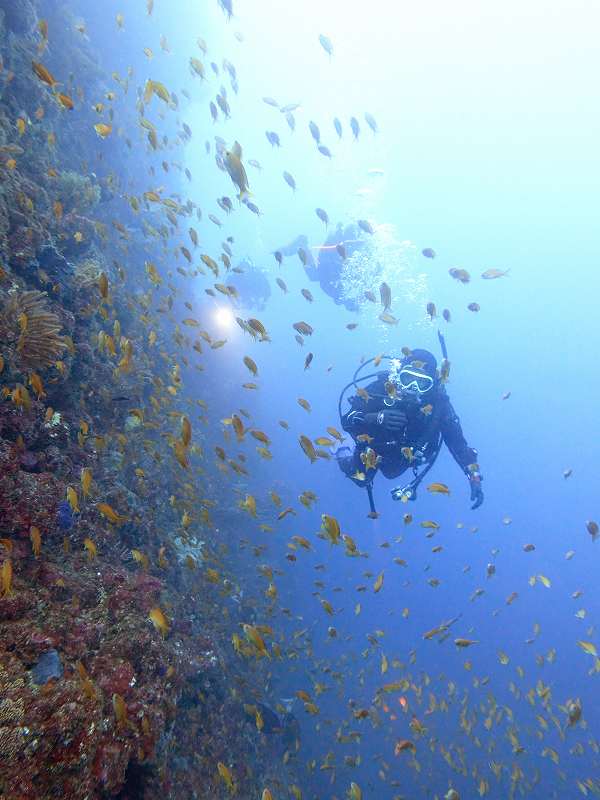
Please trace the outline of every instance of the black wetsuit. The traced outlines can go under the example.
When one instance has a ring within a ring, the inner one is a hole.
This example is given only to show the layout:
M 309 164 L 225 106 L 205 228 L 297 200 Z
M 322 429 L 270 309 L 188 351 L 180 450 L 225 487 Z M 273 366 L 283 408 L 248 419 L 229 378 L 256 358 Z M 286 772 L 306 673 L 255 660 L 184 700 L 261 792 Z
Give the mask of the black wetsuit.
M 311 270 L 306 270 L 308 277 L 312 280 L 319 281 L 322 290 L 333 299 L 336 304 L 343 305 L 348 311 L 356 311 L 358 307 L 355 301 L 342 298 L 341 274 L 343 265 L 343 259 L 334 247 L 343 242 L 347 259 L 357 250 L 362 248 L 364 244 L 358 237 L 357 228 L 353 225 L 349 225 L 344 228 L 338 223 L 336 230 L 328 235 L 319 253 L 316 267 Z
M 357 484 L 363 486 L 375 476 L 378 468 L 386 478 L 396 478 L 407 470 L 426 463 L 436 454 L 441 438 L 464 473 L 469 476 L 468 466 L 477 462 L 477 451 L 467 445 L 459 420 L 442 385 L 438 383 L 432 390 L 421 397 L 420 402 L 410 398 L 399 397 L 392 402 L 384 388 L 389 374 L 381 371 L 375 381 L 367 386 L 366 391 L 370 397 L 367 401 L 357 395 L 350 398 L 351 409 L 342 417 L 342 426 L 352 437 L 356 443 L 354 453 L 344 458 L 338 458 L 338 463 L 343 472 Z M 392 408 L 405 413 L 407 419 L 406 427 L 401 431 L 388 431 L 380 424 L 367 424 L 364 420 L 364 414 L 376 414 Z M 370 447 L 381 459 L 376 469 L 367 469 L 360 457 Z M 366 475 L 364 480 L 352 477 L 358 472 Z M 358 440 L 364 434 L 372 437 L 372 441 Z M 412 448 L 412 462 L 409 451 L 401 452 L 405 448 Z
M 319 283 L 323 292 L 333 299 L 336 304 L 342 305 L 349 311 L 358 311 L 358 304 L 353 300 L 342 298 L 341 274 L 344 261 L 336 249 L 336 245 L 344 243 L 347 259 L 357 250 L 364 246 L 364 242 L 359 236 L 359 230 L 353 225 L 349 225 L 344 228 L 339 222 L 336 229 L 329 234 L 319 250 L 316 263 L 306 235 L 299 235 L 289 243 L 278 248 L 279 252 L 286 257 L 297 256 L 299 248 L 303 249 L 306 257 L 305 272 L 310 281 Z

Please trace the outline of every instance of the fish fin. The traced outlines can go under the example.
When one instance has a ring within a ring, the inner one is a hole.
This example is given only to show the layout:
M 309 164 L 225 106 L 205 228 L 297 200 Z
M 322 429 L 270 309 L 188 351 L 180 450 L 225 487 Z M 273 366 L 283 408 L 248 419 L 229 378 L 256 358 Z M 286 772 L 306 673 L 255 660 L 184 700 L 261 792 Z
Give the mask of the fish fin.
M 240 160 L 242 157 L 242 150 L 241 146 L 239 142 L 235 141 L 232 148 L 231 152 L 234 153 Z

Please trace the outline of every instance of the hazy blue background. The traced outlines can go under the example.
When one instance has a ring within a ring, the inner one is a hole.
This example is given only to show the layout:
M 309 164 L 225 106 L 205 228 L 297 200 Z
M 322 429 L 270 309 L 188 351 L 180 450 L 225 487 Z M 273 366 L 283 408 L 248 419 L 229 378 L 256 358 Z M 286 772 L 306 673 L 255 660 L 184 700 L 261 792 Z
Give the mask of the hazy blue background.
M 180 109 L 160 122 L 157 99 L 148 115 L 166 128 L 178 117 L 193 129 L 192 142 L 171 156 L 191 170 L 194 180 L 148 176 L 141 151 L 138 190 L 167 186 L 201 206 L 200 249 L 216 258 L 225 236 L 234 235 L 235 263 L 246 257 L 268 271 L 272 294 L 265 312 L 234 310 L 235 315 L 260 317 L 273 342 L 253 344 L 236 325 L 219 323 L 214 303 L 203 294 L 210 278 L 178 283 L 182 298 L 194 302 L 205 329 L 228 344 L 200 360 L 227 388 L 230 407 L 216 410 L 224 418 L 242 406 L 272 438 L 273 462 L 258 459 L 252 442 L 226 448 L 249 455 L 250 482 L 234 481 L 233 491 L 255 493 L 262 521 L 274 525 L 276 533 L 261 533 L 248 517 L 241 517 L 240 534 L 268 547 L 260 560 L 283 568 L 287 578 L 277 580 L 281 605 L 291 609 L 292 619 L 275 614 L 275 624 L 289 633 L 310 625 L 315 657 L 294 660 L 295 674 L 275 665 L 270 701 L 319 681 L 335 688 L 318 699 L 321 717 L 308 717 L 298 708 L 304 731 L 302 762 L 337 751 L 337 784 L 328 788 L 330 773 L 317 770 L 304 786 L 322 797 L 342 796 L 355 779 L 368 797 L 444 795 L 451 778 L 466 798 L 474 796 L 480 775 L 491 781 L 490 797 L 508 797 L 509 778 L 497 785 L 488 762 L 518 763 L 529 781 L 539 769 L 541 782 L 530 797 L 576 796 L 575 780 L 598 774 L 598 759 L 585 742 L 600 735 L 595 702 L 598 678 L 585 675 L 594 662 L 575 645 L 578 639 L 592 640 L 598 614 L 597 551 L 585 529 L 585 520 L 598 517 L 598 208 L 600 120 L 597 35 L 600 12 L 593 2 L 370 4 L 342 1 L 282 3 L 253 0 L 236 3 L 229 23 L 217 3 L 157 2 L 149 20 L 141 3 L 78 5 L 107 70 L 135 68 L 135 86 L 152 76 L 179 95 Z M 430 476 L 451 486 L 450 499 L 420 492 L 419 502 L 408 509 L 389 500 L 390 482 L 376 480 L 379 521 L 368 520 L 366 495 L 342 477 L 333 461 L 310 465 L 297 443 L 300 432 L 314 438 L 337 425 L 337 395 L 363 357 L 419 345 L 440 353 L 424 308 L 429 300 L 452 311 L 452 324 L 444 324 L 452 367 L 448 389 L 470 443 L 479 450 L 486 500 L 479 512 L 469 511 L 466 478 L 444 451 Z M 271 251 L 303 232 L 318 247 L 325 232 L 313 209 L 325 207 L 333 224 L 367 217 L 397 243 L 386 252 L 409 253 L 403 272 L 390 255 L 385 265 L 399 327 L 388 329 L 371 306 L 354 315 L 338 307 L 305 278 L 299 259 L 291 257 L 279 271 Z M 376 688 L 403 675 L 390 664 L 395 656 L 405 663 L 415 649 L 414 683 L 426 672 L 434 681 L 424 692 L 424 707 L 410 707 L 445 747 L 464 747 L 468 769 L 478 766 L 477 778 L 458 779 L 439 755 L 430 759 L 426 738 L 417 743 L 421 775 L 408 768 L 409 755 L 393 758 L 394 740 L 412 737 L 406 716 L 375 731 L 368 721 L 350 724 L 364 735 L 361 746 L 336 747 L 334 730 L 349 716 L 348 698 L 368 708 Z M 440 700 L 448 690 L 442 671 L 471 709 L 487 702 L 489 692 L 514 710 L 514 723 L 475 729 L 484 746 L 475 748 L 458 728 L 456 711 L 424 717 L 430 689 Z M 544 711 L 512 696 L 507 685 L 513 680 L 525 695 L 540 679 L 552 686 L 553 707 L 580 695 L 589 729 L 569 731 L 563 744 L 555 728 L 540 741 L 534 714 Z M 237 192 L 214 162 L 214 134 L 242 144 L 253 200 L 263 212 L 259 219 L 239 205 L 227 221 L 215 198 Z M 333 514 L 370 558 L 352 560 L 314 537 L 322 513 Z M 213 125 L 207 104 L 225 84 L 233 118 Z M 261 102 L 263 95 L 301 104 L 293 134 L 279 111 Z M 390 662 L 389 673 L 381 677 L 379 652 L 361 656 L 374 629 L 386 631 L 381 645 Z M 423 632 L 462 613 L 445 644 L 422 640 Z M 299 513 L 278 523 L 267 492 L 274 487 Z M 236 97 L 224 72 L 216 78 L 208 64 L 227 58 L 236 66 L 240 90 Z M 316 553 L 299 552 L 294 565 L 284 559 L 291 535 L 309 536 Z M 259 393 L 240 388 L 251 377 L 241 362 L 248 354 L 259 364 Z M 334 156 L 330 162 L 317 151 L 307 128 L 313 119 Z M 321 594 L 340 611 L 329 619 L 314 596 L 314 578 L 327 583 Z M 316 329 L 301 350 L 291 325 L 303 319 Z M 379 753 L 402 788 L 387 787 L 377 776 Z M 191 78 L 186 64 L 192 54 L 205 62 L 207 81 Z M 317 492 L 320 502 L 308 513 L 295 499 L 305 488 Z M 343 693 L 332 679 L 310 665 L 329 665 L 346 676 Z M 376 596 L 364 571 L 385 572 L 385 587 Z M 460 286 L 447 273 L 452 266 L 470 270 L 472 283 Z M 511 269 L 507 278 L 483 282 L 479 276 L 486 268 Z M 402 295 L 407 270 L 418 286 L 416 304 Z M 355 770 L 339 766 L 344 754 L 362 753 L 363 765 Z M 431 540 L 417 522 L 433 518 L 443 527 Z M 470 636 L 481 644 L 457 653 L 453 636 Z M 505 733 L 514 729 L 526 752 L 516 757 Z M 335 52 L 331 60 L 317 42 L 320 32 L 331 37 Z M 529 576 L 542 573 L 551 579 L 551 589 L 528 585 Z M 362 125 L 359 142 L 350 141 L 349 118 L 354 114 Z M 223 443 L 223 430 L 216 420 L 206 448 Z M 547 744 L 560 751 L 560 767 L 540 755 Z M 187 385 L 209 403 L 200 374 Z M 380 131 L 375 137 L 363 120 L 366 110 L 375 116 Z M 281 177 L 284 169 L 293 174 L 299 187 L 295 195 Z M 283 147 L 273 150 L 264 131 L 278 131 Z M 114 13 L 123 11 L 126 30 L 117 34 Z M 537 621 L 542 632 L 534 644 L 524 645 Z M 342 119 L 345 134 L 338 144 L 333 117 Z M 582 758 L 567 753 L 576 741 L 586 746 Z M 221 231 L 206 219 L 209 212 L 226 222 Z M 425 246 L 437 250 L 433 262 L 418 255 Z M 491 678 L 486 688 L 473 689 L 473 677 Z M 556 663 L 535 664 L 556 647 Z M 171 54 L 160 51 L 159 34 L 167 35 Z M 310 416 L 296 404 L 298 396 L 312 403 Z M 194 40 L 204 37 L 209 51 L 204 59 Z M 416 521 L 405 528 L 400 515 L 409 509 Z M 316 301 L 310 306 L 299 293 L 309 287 Z M 493 560 L 498 573 L 488 581 L 485 565 Z M 274 283 L 278 275 L 289 285 L 287 296 Z M 302 369 L 308 351 L 316 354 L 310 370 Z M 328 640 L 327 625 L 338 628 L 337 641 Z M 246 163 L 249 157 L 261 161 L 260 174 Z M 156 54 L 150 63 L 140 51 L 146 45 Z M 499 649 L 511 657 L 507 667 L 498 662 Z M 509 608 L 504 601 L 513 590 L 520 596 Z M 478 315 L 465 309 L 474 300 L 482 306 Z M 557 784 L 558 768 L 566 771 L 566 785 Z M 580 607 L 588 610 L 585 621 L 573 617 Z M 479 586 L 486 592 L 472 603 L 469 599 Z M 386 171 L 383 177 L 368 176 L 373 167 Z M 534 553 L 522 552 L 527 541 L 537 545 Z

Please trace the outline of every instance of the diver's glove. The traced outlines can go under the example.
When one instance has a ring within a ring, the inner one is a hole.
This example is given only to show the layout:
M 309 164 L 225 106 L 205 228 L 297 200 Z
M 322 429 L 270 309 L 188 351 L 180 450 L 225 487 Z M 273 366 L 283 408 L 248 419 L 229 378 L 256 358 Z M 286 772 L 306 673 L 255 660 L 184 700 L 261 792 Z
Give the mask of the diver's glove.
M 481 506 L 484 500 L 484 496 L 481 485 L 483 479 L 480 473 L 474 471 L 468 473 L 468 477 L 471 493 L 470 499 L 473 504 L 470 508 L 473 510 Z
M 405 429 L 407 422 L 407 418 L 404 412 L 394 409 L 388 409 L 378 412 L 368 413 L 364 415 L 365 423 L 370 426 L 381 426 L 384 430 L 399 431 Z

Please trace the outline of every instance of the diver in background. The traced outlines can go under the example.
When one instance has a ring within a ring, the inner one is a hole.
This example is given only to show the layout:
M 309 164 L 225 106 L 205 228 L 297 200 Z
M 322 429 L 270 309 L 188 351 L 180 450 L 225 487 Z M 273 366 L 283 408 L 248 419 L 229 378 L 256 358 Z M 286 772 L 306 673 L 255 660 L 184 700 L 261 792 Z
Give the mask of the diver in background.
M 378 468 L 386 478 L 395 478 L 410 469 L 414 470 L 415 479 L 404 488 L 398 487 L 391 492 L 395 500 L 415 500 L 417 487 L 424 474 L 417 475 L 417 467 L 425 465 L 427 469 L 433 464 L 443 441 L 468 480 L 471 492 L 472 509 L 478 508 L 484 500 L 481 484 L 482 479 L 477 462 L 477 451 L 467 445 L 460 423 L 447 395 L 433 355 L 428 350 L 416 349 L 401 360 L 392 359 L 390 372 L 379 372 L 376 379 L 366 387 L 366 395 L 350 397 L 351 408 L 342 418 L 342 426 L 352 437 L 356 444 L 353 454 L 343 456 L 343 451 L 350 452 L 350 448 L 341 448 L 336 455 L 339 467 L 357 485 L 370 488 Z
M 333 299 L 336 304 L 343 305 L 348 311 L 358 311 L 358 306 L 355 301 L 342 298 L 341 274 L 344 260 L 349 257 L 357 250 L 364 246 L 364 241 L 359 238 L 357 227 L 351 224 L 344 227 L 339 222 L 335 230 L 330 233 L 323 244 L 316 249 L 318 254 L 316 263 L 306 235 L 300 235 L 287 244 L 277 249 L 283 256 L 288 257 L 297 255 L 301 248 L 306 255 L 305 272 L 309 280 L 319 283 L 323 292 Z
M 358 306 L 355 301 L 342 298 L 341 272 L 344 260 L 365 244 L 358 236 L 357 228 L 351 224 L 343 228 L 342 224 L 338 223 L 337 227 L 327 238 L 318 251 L 318 259 L 314 277 L 306 270 L 310 279 L 318 281 L 323 291 L 334 300 L 335 304 L 342 305 L 349 311 L 358 311 Z M 343 252 L 339 252 L 338 245 Z
M 235 288 L 237 292 L 239 305 L 244 308 L 263 311 L 271 294 L 271 290 L 269 282 L 263 271 L 256 267 L 249 257 L 237 264 L 238 270 L 243 270 L 236 275 L 235 282 Z
M 276 249 L 285 257 L 297 256 L 300 249 L 305 251 L 307 258 L 307 263 L 305 270 L 309 275 L 309 268 L 315 268 L 315 263 L 311 253 L 308 237 L 304 234 L 300 234 L 287 244 Z M 312 281 L 317 278 L 311 278 Z

